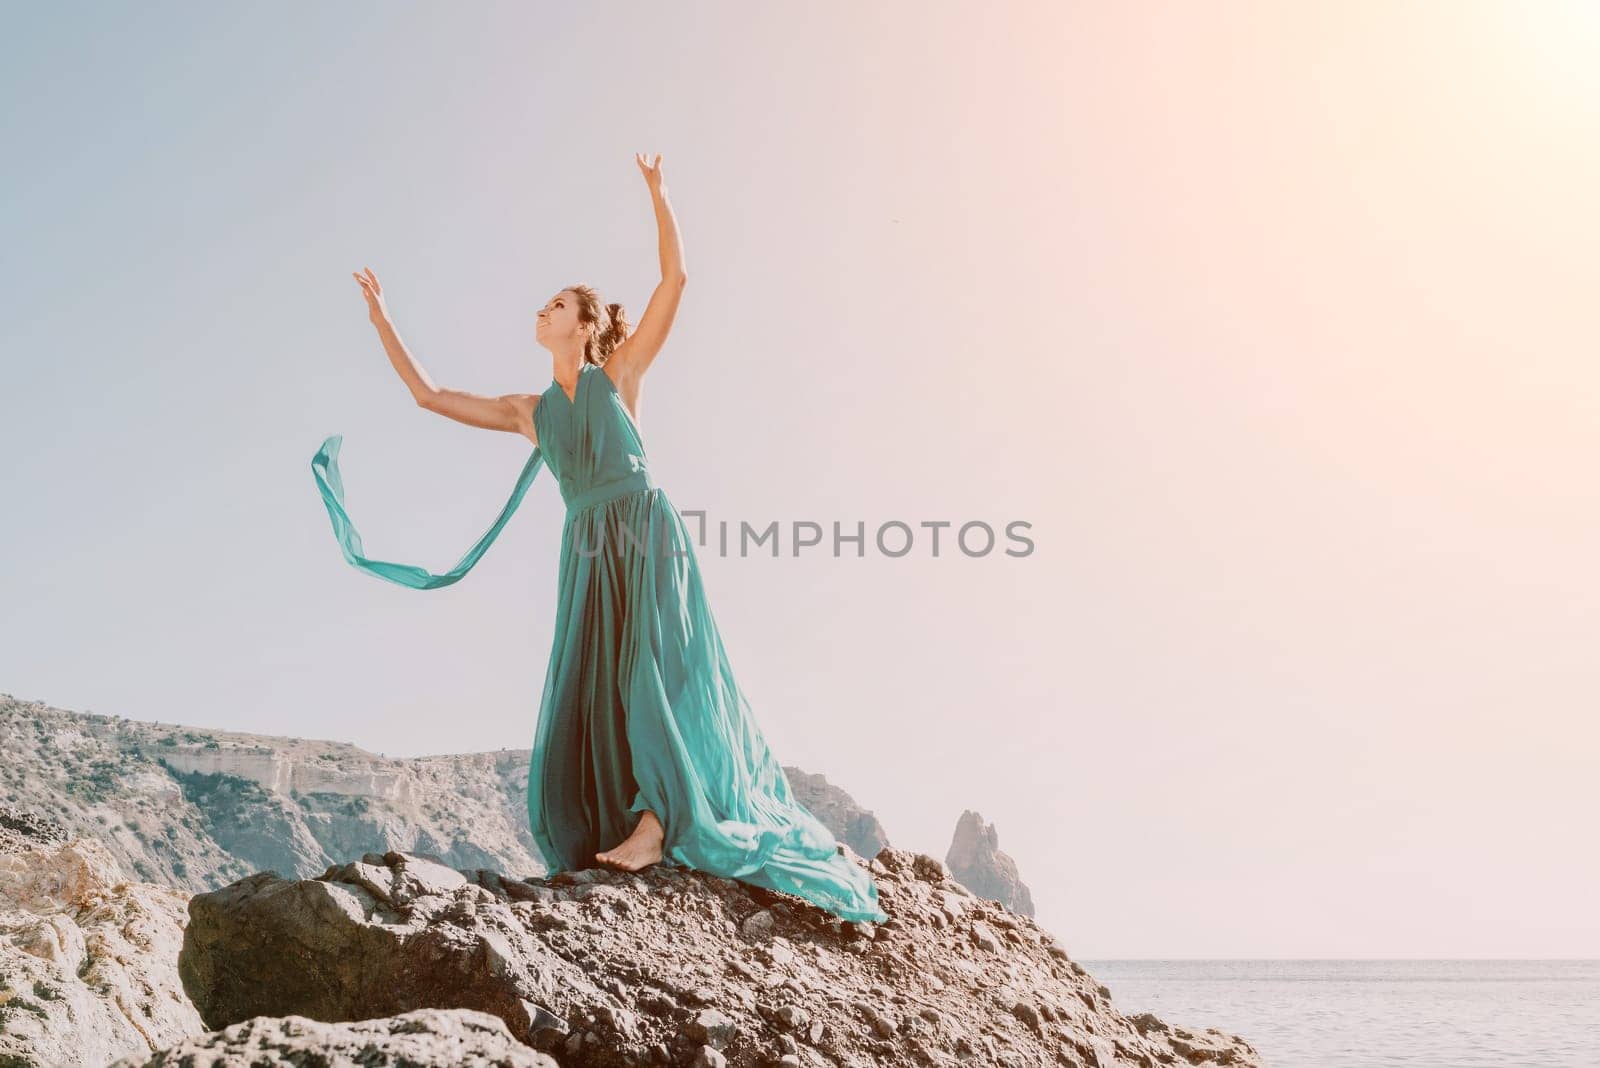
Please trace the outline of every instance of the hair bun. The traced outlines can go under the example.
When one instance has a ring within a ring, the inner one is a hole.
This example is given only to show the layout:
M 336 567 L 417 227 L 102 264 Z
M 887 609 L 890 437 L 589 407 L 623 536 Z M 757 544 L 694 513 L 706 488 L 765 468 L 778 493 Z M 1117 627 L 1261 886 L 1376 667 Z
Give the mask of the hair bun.
M 598 292 L 592 287 L 580 284 L 567 287 L 578 299 L 580 321 L 591 326 L 592 332 L 584 351 L 584 359 L 589 363 L 602 364 L 632 332 L 632 325 L 627 320 L 623 305 L 619 302 L 602 303 Z

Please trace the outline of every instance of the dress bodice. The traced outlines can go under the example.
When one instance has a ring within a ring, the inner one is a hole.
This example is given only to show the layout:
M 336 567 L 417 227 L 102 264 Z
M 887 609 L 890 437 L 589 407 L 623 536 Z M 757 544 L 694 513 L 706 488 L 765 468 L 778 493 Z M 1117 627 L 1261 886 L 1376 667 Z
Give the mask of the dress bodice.
M 534 426 L 545 465 L 559 481 L 561 496 L 570 508 L 581 497 L 596 494 L 612 484 L 620 484 L 635 476 L 648 476 L 648 459 L 640 432 L 610 377 L 598 365 L 583 364 L 573 398 L 569 398 L 560 383 L 553 381 L 542 395 L 533 412 Z

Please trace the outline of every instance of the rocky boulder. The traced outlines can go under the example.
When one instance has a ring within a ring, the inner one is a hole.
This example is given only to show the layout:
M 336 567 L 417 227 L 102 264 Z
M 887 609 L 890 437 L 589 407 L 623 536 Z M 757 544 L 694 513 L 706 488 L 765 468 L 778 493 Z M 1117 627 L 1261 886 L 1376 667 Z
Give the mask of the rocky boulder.
M 890 919 L 881 926 L 847 923 L 797 898 L 664 863 L 637 874 L 595 869 L 521 881 L 484 869 L 458 871 L 417 855 L 393 852 L 330 868 L 315 880 L 288 880 L 266 871 L 193 899 L 179 966 L 184 985 L 209 1028 L 223 1028 L 259 1016 L 365 1021 L 426 1008 L 477 1010 L 501 1019 L 512 1036 L 570 1066 L 668 1065 L 1059 1065 L 1259 1064 L 1245 1040 L 1213 1030 L 1188 1031 L 1145 1016 L 1129 1019 L 1112 1007 L 1108 992 L 1030 919 L 971 893 L 936 858 L 885 848 L 869 866 Z
M 49 822 L 12 810 L 4 814 L 4 835 L 0 837 L 0 1065 L 97 1068 L 129 1052 L 148 1053 L 204 1029 L 200 1017 L 183 992 L 176 969 L 190 893 L 162 886 L 128 881 L 112 854 L 96 839 L 63 839 Z

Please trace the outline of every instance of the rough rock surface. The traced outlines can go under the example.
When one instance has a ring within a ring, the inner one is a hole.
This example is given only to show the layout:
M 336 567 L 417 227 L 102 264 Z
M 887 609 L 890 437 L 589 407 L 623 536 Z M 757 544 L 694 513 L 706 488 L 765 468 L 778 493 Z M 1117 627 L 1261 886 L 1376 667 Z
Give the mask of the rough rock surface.
M 279 1018 L 257 1017 L 208 1034 L 192 1038 L 152 1056 L 138 1055 L 120 1059 L 108 1068 L 270 1068 L 277 1066 L 385 1065 L 389 1068 L 433 1068 L 452 1065 L 468 1068 L 558 1068 L 557 1062 L 517 1041 L 498 1017 L 470 1010 L 424 1009 L 390 1018 L 331 1024 L 298 1016 Z
M 662 863 L 636 874 L 597 869 L 515 881 L 488 870 L 459 871 L 397 851 L 330 868 L 316 880 L 288 880 L 266 871 L 193 899 L 179 973 L 208 1027 L 218 1028 L 260 1015 L 362 1020 L 428 1007 L 474 1008 L 502 1019 L 515 1037 L 569 1065 L 1068 1065 L 1255 1065 L 1259 1059 L 1245 1040 L 1213 1030 L 1189 1031 L 1145 1015 L 1127 1018 L 1110 1005 L 1110 994 L 1031 920 L 965 890 L 937 858 L 886 848 L 870 864 L 889 920 L 880 926 L 844 922 L 800 899 Z
M 190 894 L 168 887 L 127 881 L 113 856 L 93 838 L 62 841 L 46 821 L 12 808 L 2 815 L 7 831 L 0 853 L 0 1065 L 15 1068 L 32 1065 L 95 1068 L 133 1050 L 148 1053 L 204 1028 L 199 1016 L 181 989 L 177 965 Z
M 1010 856 L 1000 850 L 997 831 L 993 825 L 985 822 L 977 811 L 965 810 L 958 822 L 946 860 L 954 878 L 978 896 L 997 900 L 1013 911 L 1031 917 L 1035 915 L 1034 904 L 1029 889 L 1021 880 L 1016 863 Z
M 0 853 L 10 853 L 37 846 L 61 844 L 66 840 L 67 834 L 61 824 L 36 812 L 12 804 L 0 804 Z

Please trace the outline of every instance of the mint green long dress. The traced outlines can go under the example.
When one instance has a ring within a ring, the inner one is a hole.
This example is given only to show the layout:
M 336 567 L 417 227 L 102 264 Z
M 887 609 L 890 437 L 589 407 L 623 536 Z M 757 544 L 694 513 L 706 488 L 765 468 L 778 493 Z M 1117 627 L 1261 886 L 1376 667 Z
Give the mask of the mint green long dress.
M 329 436 L 312 460 L 313 472 L 344 556 L 354 567 L 399 585 L 425 590 L 455 583 L 471 569 L 514 513 L 542 465 L 557 479 L 565 505 L 553 639 L 532 751 L 527 800 L 532 837 L 551 872 L 600 866 L 593 855 L 623 841 L 647 807 L 664 825 L 663 860 L 799 896 L 849 921 L 884 921 L 870 872 L 841 853 L 835 838 L 794 796 L 734 675 L 706 596 L 690 533 L 665 493 L 653 480 L 641 436 L 609 376 L 597 365 L 584 365 L 573 399 L 554 380 L 534 408 L 536 445 L 497 519 L 453 568 L 438 575 L 413 565 L 369 559 L 346 508 L 338 457 L 343 435 Z

